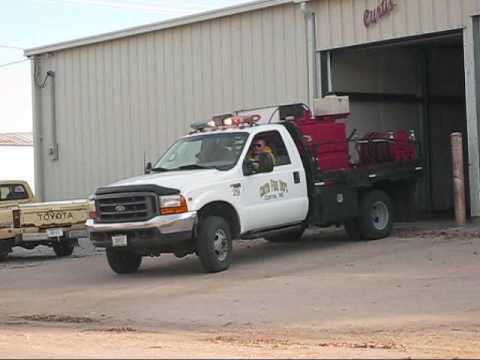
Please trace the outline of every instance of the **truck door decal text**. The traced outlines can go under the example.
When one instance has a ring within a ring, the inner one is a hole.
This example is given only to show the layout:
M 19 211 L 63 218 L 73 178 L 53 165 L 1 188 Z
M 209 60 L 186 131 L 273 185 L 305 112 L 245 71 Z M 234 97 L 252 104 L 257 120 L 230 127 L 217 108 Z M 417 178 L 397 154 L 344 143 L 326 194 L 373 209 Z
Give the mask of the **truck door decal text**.
M 262 198 L 265 200 L 271 200 L 284 198 L 286 192 L 288 194 L 288 184 L 280 180 L 270 180 L 270 181 L 261 186 L 259 190 L 261 199 Z

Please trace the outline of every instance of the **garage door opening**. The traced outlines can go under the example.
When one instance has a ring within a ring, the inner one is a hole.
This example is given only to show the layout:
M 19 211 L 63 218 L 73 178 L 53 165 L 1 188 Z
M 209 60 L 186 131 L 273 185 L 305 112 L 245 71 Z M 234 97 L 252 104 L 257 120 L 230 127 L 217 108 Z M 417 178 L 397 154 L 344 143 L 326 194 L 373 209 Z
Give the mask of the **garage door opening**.
M 455 32 L 440 36 L 329 51 L 321 53 L 322 89 L 323 95 L 330 93 L 350 96 L 351 106 L 351 115 L 348 121 L 348 127 L 350 132 L 356 129 L 359 135 L 372 131 L 385 132 L 398 129 L 414 130 L 421 145 L 422 154 L 425 161 L 425 176 L 418 185 L 417 198 L 417 207 L 420 213 L 430 216 L 450 216 L 453 212 L 453 193 L 450 136 L 452 132 L 458 131 L 464 133 L 464 149 L 466 189 L 468 195 L 468 158 L 464 62 L 462 32 Z M 469 200 L 467 195 L 467 206 L 469 210 Z

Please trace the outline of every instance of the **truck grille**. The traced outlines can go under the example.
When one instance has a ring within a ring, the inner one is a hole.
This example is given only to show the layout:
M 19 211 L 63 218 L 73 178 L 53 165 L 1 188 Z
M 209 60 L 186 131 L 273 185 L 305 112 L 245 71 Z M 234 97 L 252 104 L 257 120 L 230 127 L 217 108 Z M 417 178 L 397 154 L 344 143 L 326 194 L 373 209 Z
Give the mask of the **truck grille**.
M 134 193 L 129 194 L 114 194 L 97 197 L 96 201 L 97 217 L 97 221 L 106 223 L 119 222 L 128 222 L 145 221 L 151 219 L 158 213 L 157 208 L 156 196 L 152 194 Z

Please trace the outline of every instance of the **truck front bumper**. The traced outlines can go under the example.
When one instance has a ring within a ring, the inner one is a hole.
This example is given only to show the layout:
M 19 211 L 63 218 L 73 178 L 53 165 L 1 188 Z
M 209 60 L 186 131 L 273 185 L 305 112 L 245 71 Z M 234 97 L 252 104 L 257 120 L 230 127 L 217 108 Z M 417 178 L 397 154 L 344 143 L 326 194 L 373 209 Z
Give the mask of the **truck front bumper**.
M 160 216 L 155 217 L 147 221 L 141 222 L 119 223 L 97 223 L 91 219 L 87 220 L 86 225 L 89 232 L 92 243 L 97 247 L 105 248 L 112 247 L 112 236 L 119 235 L 126 235 L 128 244 L 126 247 L 145 252 L 153 251 L 157 249 L 164 249 L 177 243 L 187 241 L 193 239 L 197 216 L 197 212 L 188 212 L 188 213 Z

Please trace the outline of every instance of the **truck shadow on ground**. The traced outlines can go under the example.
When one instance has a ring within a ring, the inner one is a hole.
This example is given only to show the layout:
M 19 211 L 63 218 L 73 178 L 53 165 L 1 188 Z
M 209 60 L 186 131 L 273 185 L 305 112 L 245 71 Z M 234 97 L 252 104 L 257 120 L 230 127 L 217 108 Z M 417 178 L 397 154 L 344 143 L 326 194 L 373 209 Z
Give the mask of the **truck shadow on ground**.
M 0 262 L 0 269 L 7 266 L 12 265 L 17 265 L 39 263 L 58 261 L 65 261 L 82 258 L 88 256 L 92 256 L 96 254 L 88 254 L 83 251 L 81 251 L 76 247 L 72 256 L 66 257 L 57 257 L 52 249 L 46 248 L 40 248 L 42 247 L 33 250 L 29 250 L 18 248 L 14 248 L 14 251 L 8 255 L 6 259 Z
M 325 250 L 340 247 L 347 247 L 357 243 L 350 240 L 343 230 L 331 230 L 325 233 L 318 231 L 310 231 L 303 237 L 301 241 L 286 243 L 271 243 L 263 239 L 254 240 L 236 241 L 234 244 L 234 257 L 231 269 L 239 270 L 246 265 L 260 264 L 265 261 L 272 260 L 285 261 L 285 258 L 292 257 L 296 257 L 314 252 L 321 252 Z M 191 255 L 181 259 L 175 259 L 171 261 L 162 261 L 162 256 L 157 260 L 158 264 L 150 264 L 146 267 L 142 267 L 138 273 L 128 276 L 145 278 L 152 277 L 158 278 L 172 276 L 189 276 L 202 274 L 206 274 L 202 268 L 198 257 Z
M 54 255 L 51 256 L 47 255 L 40 255 L 20 256 L 11 254 L 8 258 L 0 262 L 0 270 L 5 269 L 13 269 L 34 267 L 42 265 L 48 263 L 52 261 L 59 261 L 63 259 L 58 258 Z

